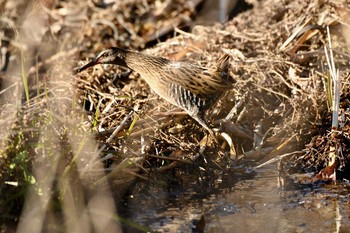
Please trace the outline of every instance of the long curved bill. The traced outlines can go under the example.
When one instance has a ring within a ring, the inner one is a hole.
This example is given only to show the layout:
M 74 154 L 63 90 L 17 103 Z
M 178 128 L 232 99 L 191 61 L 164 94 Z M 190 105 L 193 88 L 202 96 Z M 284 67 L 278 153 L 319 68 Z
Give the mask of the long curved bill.
M 76 69 L 76 73 L 77 71 L 78 73 L 84 70 L 97 64 L 99 64 L 98 60 L 97 60 L 95 57 L 92 61 Z

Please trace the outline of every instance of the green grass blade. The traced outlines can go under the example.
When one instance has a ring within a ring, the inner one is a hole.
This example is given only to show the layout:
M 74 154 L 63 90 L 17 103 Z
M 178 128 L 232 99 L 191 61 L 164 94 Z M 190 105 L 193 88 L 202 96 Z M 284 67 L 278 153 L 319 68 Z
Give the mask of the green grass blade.
M 25 59 L 23 49 L 21 49 L 21 67 L 23 83 L 24 88 L 26 96 L 26 98 L 28 106 L 29 106 L 30 97 L 29 96 L 28 78 L 25 70 Z

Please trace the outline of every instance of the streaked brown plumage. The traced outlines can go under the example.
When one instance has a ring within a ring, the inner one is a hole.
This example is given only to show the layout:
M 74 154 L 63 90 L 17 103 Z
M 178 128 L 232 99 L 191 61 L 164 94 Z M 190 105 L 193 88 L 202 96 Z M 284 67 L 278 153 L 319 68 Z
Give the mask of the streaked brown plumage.
M 205 111 L 212 106 L 215 101 L 226 91 L 232 88 L 232 80 L 228 73 L 229 63 L 229 55 L 225 54 L 219 60 L 216 68 L 210 69 L 187 62 L 181 61 L 171 61 L 167 59 L 144 54 L 118 48 L 111 48 L 101 52 L 91 61 L 77 70 L 79 72 L 89 67 L 99 64 L 114 64 L 129 68 L 140 74 L 141 76 L 157 94 L 169 102 L 185 110 L 188 114 L 205 128 L 215 138 L 213 131 L 208 126 L 204 118 Z

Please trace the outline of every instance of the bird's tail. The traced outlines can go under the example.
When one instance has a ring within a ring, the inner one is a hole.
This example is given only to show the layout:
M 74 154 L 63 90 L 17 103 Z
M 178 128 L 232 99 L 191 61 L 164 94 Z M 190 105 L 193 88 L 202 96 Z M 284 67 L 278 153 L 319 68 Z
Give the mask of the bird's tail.
M 230 60 L 231 56 L 229 54 L 225 53 L 218 59 L 217 64 L 217 68 L 220 72 L 224 72 L 228 73 L 228 72 L 230 65 L 229 58 Z
M 234 84 L 236 82 L 232 76 L 230 76 L 229 70 L 231 66 L 230 59 L 231 57 L 232 56 L 227 53 L 224 53 L 218 60 L 216 65 L 217 69 L 216 71 L 217 73 L 220 77 L 222 82 L 231 87 L 233 83 Z

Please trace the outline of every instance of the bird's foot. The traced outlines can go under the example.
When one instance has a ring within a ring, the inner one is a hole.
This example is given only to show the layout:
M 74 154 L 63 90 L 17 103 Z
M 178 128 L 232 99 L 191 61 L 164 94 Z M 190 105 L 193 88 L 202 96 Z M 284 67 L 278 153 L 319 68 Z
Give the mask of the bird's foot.
M 224 156 L 226 154 L 225 151 L 225 147 L 227 146 L 229 147 L 230 157 L 230 158 L 235 159 L 237 156 L 234 146 L 232 138 L 226 133 L 224 132 L 219 132 L 219 130 L 214 128 L 215 132 L 212 130 L 209 131 L 209 135 L 206 135 L 200 142 L 200 153 L 203 153 L 207 146 L 213 143 L 218 146 L 219 150 L 219 152 L 218 152 L 220 156 Z M 220 145 L 219 138 L 220 138 L 221 138 L 225 141 L 221 144 Z

